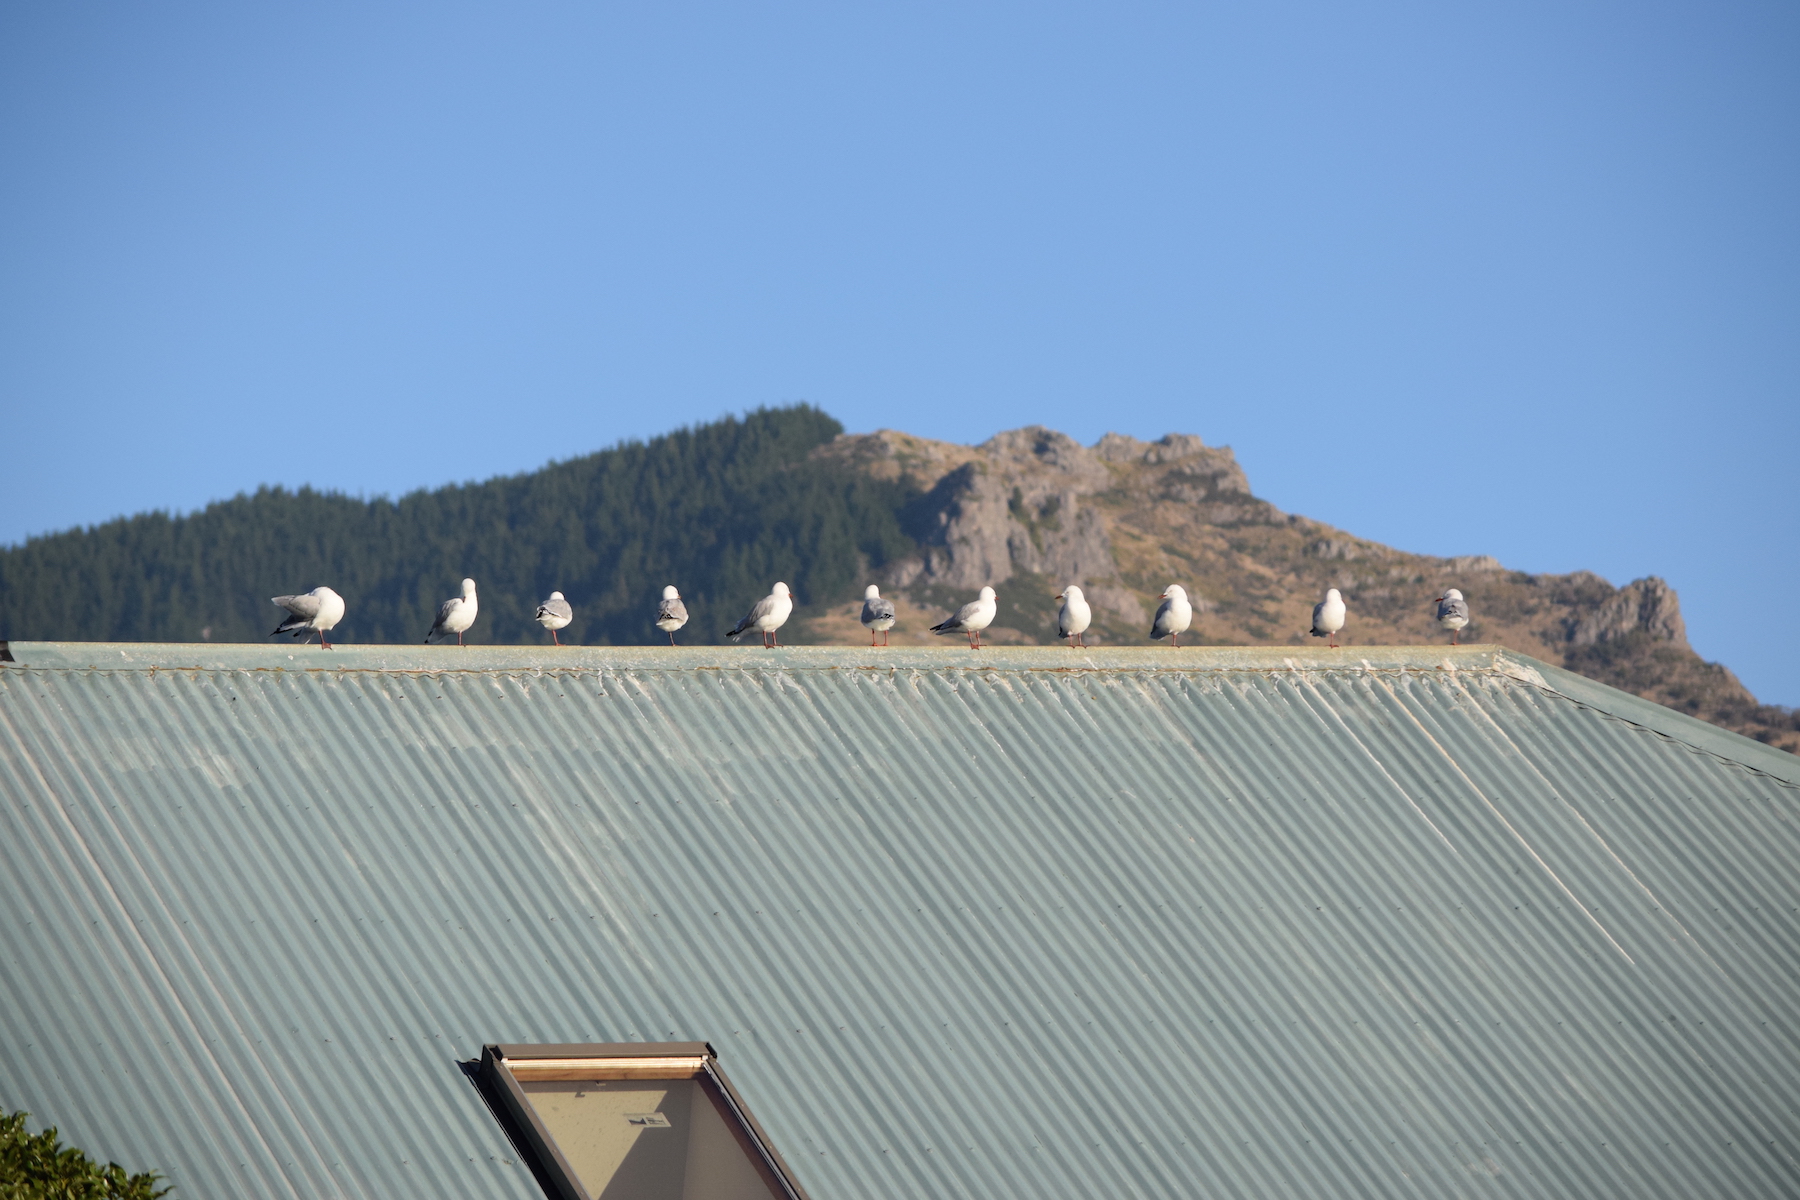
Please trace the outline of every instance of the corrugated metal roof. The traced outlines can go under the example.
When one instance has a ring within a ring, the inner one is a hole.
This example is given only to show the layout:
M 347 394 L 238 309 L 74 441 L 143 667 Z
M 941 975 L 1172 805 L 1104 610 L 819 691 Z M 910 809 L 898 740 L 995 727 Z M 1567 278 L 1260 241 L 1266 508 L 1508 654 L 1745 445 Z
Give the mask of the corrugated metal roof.
M 856 1197 L 1326 1196 L 1735 1197 L 1800 1194 L 1800 761 L 1493 648 L 1321 651 L 577 650 L 14 645 L 0 687 L 0 1103 L 33 1111 L 100 1156 L 166 1170 L 184 1196 L 536 1197 L 535 1185 L 457 1065 L 488 1043 L 707 1039 L 816 1200 Z

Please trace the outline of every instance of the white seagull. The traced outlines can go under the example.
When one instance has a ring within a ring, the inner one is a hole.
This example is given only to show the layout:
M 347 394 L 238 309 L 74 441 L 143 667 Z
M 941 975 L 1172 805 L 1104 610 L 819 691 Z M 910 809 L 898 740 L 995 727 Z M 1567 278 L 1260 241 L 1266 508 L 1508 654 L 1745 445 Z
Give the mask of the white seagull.
M 675 645 L 672 633 L 684 627 L 690 617 L 676 587 L 668 585 L 663 590 L 654 626 L 669 635 L 670 646 Z
M 1162 601 L 1154 615 L 1152 628 L 1149 635 L 1154 641 L 1171 636 L 1172 646 L 1179 647 L 1179 635 L 1189 629 L 1192 619 L 1192 608 L 1184 588 L 1176 584 L 1169 584 L 1162 595 Z
M 333 648 L 324 634 L 341 621 L 345 611 L 345 602 L 332 588 L 320 586 L 305 594 L 273 597 L 271 602 L 285 609 L 290 614 L 269 636 L 290 632 L 296 638 L 318 632 L 322 649 Z
M 1470 610 L 1460 590 L 1453 588 L 1445 590 L 1436 601 L 1435 616 L 1440 625 L 1453 632 L 1452 646 L 1459 644 L 1459 632 L 1470 623 Z
M 896 624 L 896 610 L 892 602 L 881 597 L 877 585 L 871 584 L 866 587 L 860 622 L 871 631 L 871 647 L 876 645 L 875 638 L 876 632 L 882 635 L 882 645 L 886 646 L 888 633 Z
M 445 601 L 440 607 L 433 625 L 425 640 L 428 644 L 436 640 L 446 639 L 454 633 L 460 645 L 464 645 L 462 634 L 471 627 L 478 614 L 478 603 L 475 580 L 466 577 L 462 582 L 462 595 Z
M 547 600 L 537 607 L 534 618 L 538 623 L 552 633 L 553 643 L 560 645 L 560 640 L 556 632 L 572 623 L 572 608 L 560 591 L 553 591 Z
M 727 635 L 734 640 L 751 631 L 761 633 L 764 648 L 777 648 L 779 644 L 776 632 L 792 614 L 793 602 L 788 586 L 785 582 L 776 582 L 769 595 L 756 602 L 749 611 Z
M 1079 586 L 1069 585 L 1056 598 L 1064 601 L 1058 617 L 1058 637 L 1064 639 L 1072 639 L 1071 648 L 1078 644 L 1085 649 L 1084 633 L 1091 623 L 1091 608 L 1085 600 L 1082 590 Z
M 983 586 L 976 601 L 963 605 L 954 615 L 938 625 L 931 627 L 931 631 L 941 635 L 963 632 L 969 636 L 971 648 L 980 649 L 980 632 L 989 626 L 997 614 L 996 591 L 990 586 Z
M 1323 601 L 1314 606 L 1310 634 L 1315 637 L 1326 637 L 1331 648 L 1336 648 L 1335 635 L 1344 627 L 1347 611 L 1338 588 L 1329 588 Z

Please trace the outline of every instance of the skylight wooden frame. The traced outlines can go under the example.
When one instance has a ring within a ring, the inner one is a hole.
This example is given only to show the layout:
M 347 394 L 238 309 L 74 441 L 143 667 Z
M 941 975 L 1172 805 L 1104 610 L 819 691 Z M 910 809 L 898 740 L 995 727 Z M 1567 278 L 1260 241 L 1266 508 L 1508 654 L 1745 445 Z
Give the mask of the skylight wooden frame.
M 484 1046 L 477 1074 L 516 1145 L 533 1156 L 534 1171 L 556 1200 L 593 1200 L 536 1111 L 521 1083 L 539 1081 L 690 1080 L 711 1099 L 745 1155 L 772 1193 L 787 1200 L 810 1200 L 719 1065 L 713 1048 L 706 1042 L 647 1043 L 493 1044 Z

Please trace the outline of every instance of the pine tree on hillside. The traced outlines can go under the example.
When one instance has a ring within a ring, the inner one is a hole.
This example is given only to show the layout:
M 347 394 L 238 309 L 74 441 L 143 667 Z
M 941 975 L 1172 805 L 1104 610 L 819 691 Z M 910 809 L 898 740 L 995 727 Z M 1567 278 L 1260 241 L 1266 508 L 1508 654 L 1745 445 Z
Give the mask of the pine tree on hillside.
M 680 640 L 710 643 L 778 578 L 790 583 L 803 605 L 826 604 L 852 594 L 864 569 L 911 549 L 896 516 L 906 498 L 898 487 L 808 457 L 843 430 L 837 421 L 809 405 L 748 414 L 616 447 L 516 476 L 367 501 L 332 493 L 265 487 L 179 518 L 153 512 L 37 539 L 0 551 L 0 639 L 263 641 L 281 616 L 268 597 L 328 584 L 345 597 L 348 612 L 333 641 L 409 643 L 421 640 L 439 603 L 471 575 L 480 586 L 481 616 L 469 641 L 519 643 L 543 638 L 530 615 L 551 590 L 563 590 L 577 610 L 568 641 L 631 645 L 660 639 L 650 624 L 663 585 L 678 585 L 694 618 Z

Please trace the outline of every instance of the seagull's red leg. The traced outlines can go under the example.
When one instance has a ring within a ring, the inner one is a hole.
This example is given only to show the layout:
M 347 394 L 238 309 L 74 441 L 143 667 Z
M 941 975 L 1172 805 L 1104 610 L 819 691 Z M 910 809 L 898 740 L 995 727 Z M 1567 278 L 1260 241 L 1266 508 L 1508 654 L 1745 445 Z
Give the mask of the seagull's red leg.
M 553 644 L 560 646 L 560 640 L 557 631 L 553 629 L 552 631 L 553 640 Z
M 665 631 L 668 632 L 669 642 L 672 647 L 675 646 L 672 631 Z

